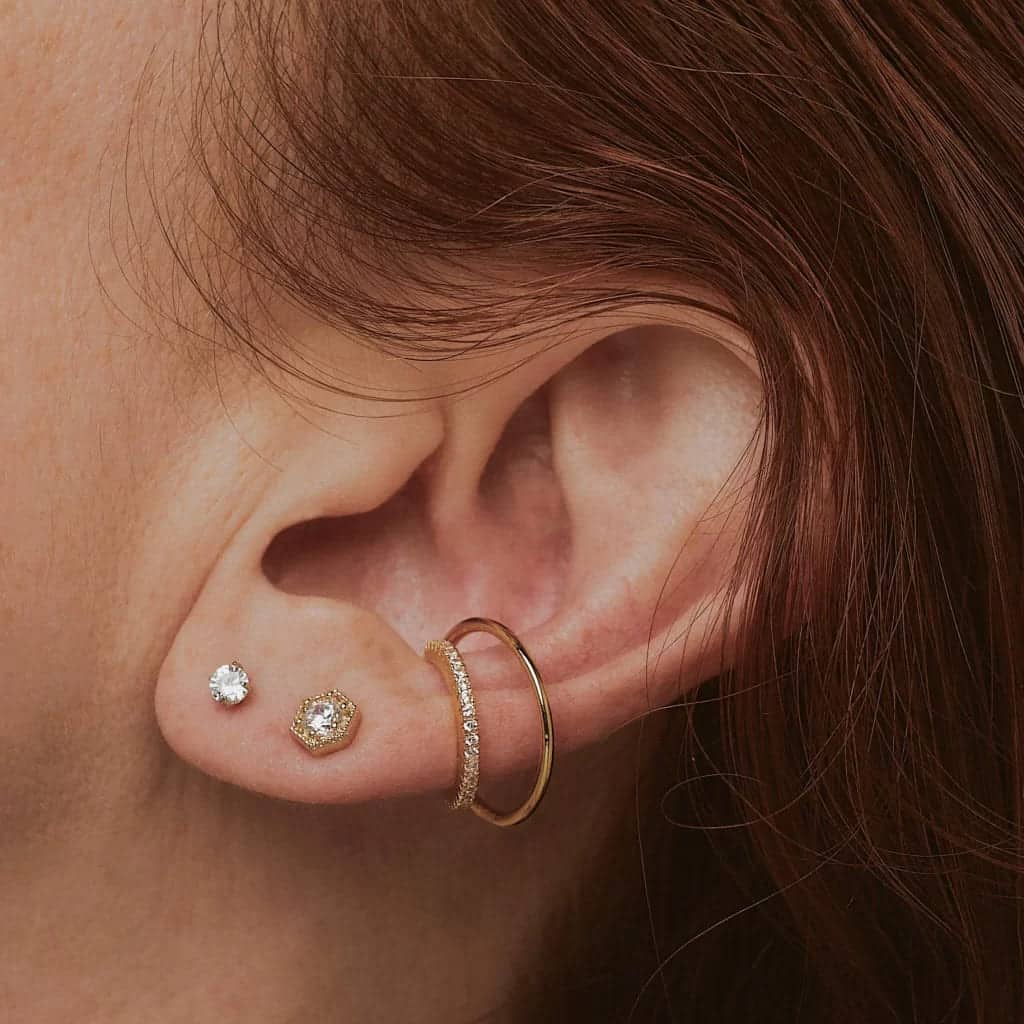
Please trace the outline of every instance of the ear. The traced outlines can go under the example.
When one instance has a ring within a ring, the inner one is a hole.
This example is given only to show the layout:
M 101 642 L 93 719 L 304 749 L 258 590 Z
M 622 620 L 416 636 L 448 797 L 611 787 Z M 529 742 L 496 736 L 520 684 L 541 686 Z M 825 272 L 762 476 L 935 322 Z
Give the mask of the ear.
M 749 351 L 735 329 L 703 313 L 648 309 L 586 323 L 565 340 L 540 336 L 529 358 L 483 387 L 464 390 L 467 378 L 493 377 L 494 366 L 457 358 L 435 364 L 437 399 L 410 406 L 364 407 L 356 417 L 275 416 L 257 409 L 258 433 L 272 454 L 243 523 L 224 542 L 178 631 L 159 676 L 155 707 L 161 731 L 177 755 L 213 776 L 265 794 L 308 802 L 356 802 L 453 786 L 456 768 L 456 721 L 445 681 L 421 656 L 422 646 L 468 615 L 500 619 L 519 635 L 544 677 L 555 721 L 557 755 L 599 740 L 723 668 L 720 602 L 747 507 L 746 468 L 759 423 L 761 388 Z M 461 645 L 476 693 L 484 781 L 533 767 L 539 747 L 540 726 L 535 697 L 514 656 L 488 637 Z M 329 689 L 340 689 L 360 707 L 362 720 L 350 746 L 323 757 L 311 757 L 288 731 L 301 700 Z M 233 709 L 213 703 L 206 682 L 215 666 L 234 660 L 244 665 L 252 680 L 250 696 Z M 252 443 L 222 454 L 221 479 L 243 478 L 232 465 Z

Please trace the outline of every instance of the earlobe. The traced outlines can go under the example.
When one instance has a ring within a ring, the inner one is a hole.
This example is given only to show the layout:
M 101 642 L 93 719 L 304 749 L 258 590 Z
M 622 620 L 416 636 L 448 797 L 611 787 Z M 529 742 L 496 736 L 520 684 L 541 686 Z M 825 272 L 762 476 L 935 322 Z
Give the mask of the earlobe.
M 722 668 L 721 592 L 731 570 L 732 543 L 744 516 L 743 461 L 757 432 L 760 394 L 755 375 L 716 343 L 688 329 L 660 326 L 595 341 L 538 384 L 537 375 L 504 378 L 506 419 L 528 399 L 545 404 L 528 430 L 473 430 L 477 420 L 492 422 L 496 407 L 485 389 L 445 414 L 448 435 L 416 451 L 400 443 L 381 447 L 377 505 L 347 517 L 339 501 L 302 493 L 316 485 L 344 495 L 345 447 L 295 451 L 305 470 L 278 483 L 285 494 L 268 492 L 268 507 L 331 508 L 334 515 L 274 548 L 281 526 L 269 532 L 256 516 L 216 564 L 182 627 L 160 673 L 156 695 L 157 719 L 168 742 L 179 756 L 212 776 L 275 797 L 307 802 L 352 803 L 403 794 L 450 790 L 455 784 L 461 731 L 444 678 L 420 653 L 427 640 L 439 640 L 456 620 L 475 614 L 503 620 L 516 632 L 544 675 L 561 753 L 593 743 Z M 541 749 L 536 696 L 507 648 L 467 644 L 462 654 L 474 686 L 484 795 L 488 779 L 534 768 Z M 344 749 L 313 758 L 290 731 L 302 701 L 338 690 L 359 707 L 360 724 Z M 524 626 L 508 613 L 509 551 L 521 562 L 550 541 L 551 522 L 536 508 L 564 510 L 564 545 L 553 560 L 538 554 L 526 566 L 551 604 Z M 239 660 L 253 678 L 250 698 L 230 711 L 211 702 L 207 678 L 218 665 Z M 509 511 L 500 499 L 522 494 L 515 475 L 531 471 L 529 501 Z M 389 611 L 404 605 L 414 608 L 404 620 Z
M 181 758 L 211 776 L 274 797 L 312 803 L 350 803 L 450 788 L 455 784 L 462 726 L 442 675 L 376 615 L 338 602 L 293 599 L 282 606 L 279 596 L 268 586 L 261 592 L 249 592 L 245 620 L 200 609 L 183 628 L 159 675 L 155 713 L 166 741 Z M 500 690 L 492 684 L 507 677 L 511 665 L 494 649 L 464 656 L 474 679 L 482 681 L 474 690 L 484 744 L 485 771 L 501 775 L 528 768 L 539 733 L 536 700 L 518 679 Z M 293 741 L 296 717 L 313 701 L 341 691 L 358 710 L 360 724 L 350 741 L 324 757 Z M 216 662 L 226 642 L 245 650 L 252 691 L 244 703 L 228 711 L 211 700 L 203 666 Z

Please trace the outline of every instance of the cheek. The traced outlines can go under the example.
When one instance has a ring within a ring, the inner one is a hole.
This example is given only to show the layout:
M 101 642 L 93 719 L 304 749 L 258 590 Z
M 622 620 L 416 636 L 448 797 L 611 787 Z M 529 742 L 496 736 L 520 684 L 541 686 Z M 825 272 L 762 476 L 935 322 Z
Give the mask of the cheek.
M 121 626 L 124 602 L 123 565 L 138 550 L 140 525 L 148 518 L 156 485 L 170 473 L 173 453 L 189 445 L 189 423 L 172 404 L 173 394 L 153 385 L 168 375 L 168 356 L 157 341 L 97 341 L 88 334 L 88 317 L 80 334 L 73 330 L 35 346 L 27 339 L 6 340 L 0 350 L 0 378 L 5 396 L 0 403 L 0 523 L 4 524 L 0 544 L 0 676 L 4 683 L 5 714 L 0 717 L 0 740 L 16 722 L 9 702 L 22 690 L 40 693 L 109 684 L 115 677 L 105 672 L 103 662 L 118 648 L 114 631 Z M 154 609 L 134 608 L 133 621 L 142 622 Z
M 134 682 L 133 672 L 112 673 L 108 664 L 123 644 L 115 634 L 124 618 L 123 562 L 129 558 L 155 482 L 167 475 L 167 462 L 188 443 L 195 400 L 170 345 L 142 331 L 143 311 L 130 305 L 130 293 L 110 295 L 110 284 L 119 278 L 107 217 L 110 195 L 121 187 L 115 155 L 131 123 L 139 76 L 157 43 L 187 52 L 191 43 L 183 27 L 198 25 L 198 14 L 182 4 L 97 2 L 77 5 L 49 0 L 0 4 L 0 87 L 4 97 L 0 152 L 0 390 L 0 683 L 5 712 L 0 717 L 0 748 L 37 730 L 39 701 Z M 88 702 L 67 718 L 76 726 L 89 715 Z M 143 621 L 152 611 L 136 607 L 132 614 Z

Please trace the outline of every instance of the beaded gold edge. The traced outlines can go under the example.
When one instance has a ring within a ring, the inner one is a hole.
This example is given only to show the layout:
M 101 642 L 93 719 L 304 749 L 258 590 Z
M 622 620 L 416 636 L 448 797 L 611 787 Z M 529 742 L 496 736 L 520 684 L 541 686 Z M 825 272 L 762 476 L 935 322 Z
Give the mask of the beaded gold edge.
M 449 806 L 454 810 L 470 807 L 474 803 L 480 779 L 480 748 L 479 731 L 474 698 L 467 670 L 457 649 L 449 640 L 437 640 L 426 643 L 423 656 L 438 668 L 446 679 L 456 699 L 458 712 L 456 722 L 461 738 L 458 745 L 458 773 L 455 792 L 449 801 Z
M 358 724 L 359 710 L 356 704 L 339 690 L 332 689 L 305 699 L 300 705 L 290 728 L 292 735 L 311 753 L 318 756 L 343 748 L 351 742 Z M 318 702 L 331 702 L 338 711 L 340 716 L 337 725 L 328 732 L 322 733 L 316 732 L 309 728 L 306 722 L 306 716 L 311 707 Z

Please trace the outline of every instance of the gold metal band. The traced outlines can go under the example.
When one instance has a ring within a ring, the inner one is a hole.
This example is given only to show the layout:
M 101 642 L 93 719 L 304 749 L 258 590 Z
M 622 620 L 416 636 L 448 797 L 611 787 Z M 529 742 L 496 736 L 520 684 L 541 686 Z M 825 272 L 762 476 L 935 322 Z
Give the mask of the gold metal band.
M 458 778 L 456 791 L 449 805 L 454 808 L 470 807 L 478 816 L 494 825 L 506 827 L 523 822 L 534 812 L 545 794 L 551 776 L 553 761 L 554 733 L 552 716 L 541 676 L 536 666 L 516 636 L 505 626 L 496 620 L 475 617 L 463 620 L 450 630 L 443 641 L 433 641 L 427 644 L 423 655 L 443 673 L 456 697 L 458 710 L 457 723 L 460 733 Z M 530 794 L 520 806 L 507 813 L 499 813 L 475 797 L 479 780 L 480 739 L 474 699 L 468 673 L 455 645 L 457 641 L 474 632 L 485 632 L 499 639 L 514 651 L 528 674 L 538 701 L 542 727 L 542 750 L 536 779 Z
M 425 646 L 424 657 L 438 669 L 448 682 L 458 706 L 457 728 L 461 738 L 458 754 L 458 765 L 456 789 L 448 804 L 453 810 L 472 806 L 475 799 L 479 778 L 479 737 L 474 698 L 467 671 L 458 650 L 448 639 L 437 641 L 431 641 Z

